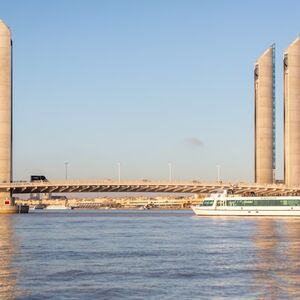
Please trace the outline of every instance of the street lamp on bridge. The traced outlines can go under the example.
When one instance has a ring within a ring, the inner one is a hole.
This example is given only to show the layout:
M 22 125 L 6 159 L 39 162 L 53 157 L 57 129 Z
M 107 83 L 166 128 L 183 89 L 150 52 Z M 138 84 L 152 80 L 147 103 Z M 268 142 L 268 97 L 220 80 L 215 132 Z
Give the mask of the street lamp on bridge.
M 172 180 L 172 163 L 168 163 L 169 169 L 169 182 L 173 181 Z
M 119 162 L 117 163 L 118 167 L 118 181 L 120 185 L 121 177 L 121 163 Z
M 220 172 L 221 166 L 219 165 L 215 166 L 217 167 L 217 182 L 220 183 Z
M 65 180 L 69 179 L 68 178 L 68 166 L 69 162 L 65 162 L 64 165 L 65 163 Z

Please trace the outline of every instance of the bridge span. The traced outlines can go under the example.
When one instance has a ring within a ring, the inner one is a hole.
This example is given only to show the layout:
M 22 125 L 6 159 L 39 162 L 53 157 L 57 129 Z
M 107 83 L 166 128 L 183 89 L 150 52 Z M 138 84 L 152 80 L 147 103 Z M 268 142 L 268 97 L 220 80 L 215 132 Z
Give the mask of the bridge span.
M 10 192 L 14 194 L 35 193 L 60 193 L 103 192 L 152 193 L 192 193 L 196 194 L 205 193 L 210 193 L 222 189 L 226 189 L 234 194 L 263 196 L 274 195 L 300 195 L 300 188 L 289 188 L 284 185 L 274 184 L 264 185 L 245 183 L 219 182 L 206 182 L 194 181 L 190 182 L 178 181 L 171 182 L 163 181 L 137 180 L 80 180 L 50 180 L 52 181 L 17 182 L 17 181 L 10 183 L 0 183 L 0 191 L 6 192 Z

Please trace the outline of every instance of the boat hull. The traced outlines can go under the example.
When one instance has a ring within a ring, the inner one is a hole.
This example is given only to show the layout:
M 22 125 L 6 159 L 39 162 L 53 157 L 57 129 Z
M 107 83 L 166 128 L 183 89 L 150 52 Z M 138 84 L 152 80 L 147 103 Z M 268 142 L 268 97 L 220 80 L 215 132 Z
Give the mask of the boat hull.
M 210 207 L 192 206 L 192 209 L 197 216 L 255 216 L 259 217 L 260 216 L 277 216 L 296 217 L 300 217 L 300 207 L 243 207 L 228 207 L 216 208 Z
M 29 205 L 18 205 L 18 213 L 29 213 Z

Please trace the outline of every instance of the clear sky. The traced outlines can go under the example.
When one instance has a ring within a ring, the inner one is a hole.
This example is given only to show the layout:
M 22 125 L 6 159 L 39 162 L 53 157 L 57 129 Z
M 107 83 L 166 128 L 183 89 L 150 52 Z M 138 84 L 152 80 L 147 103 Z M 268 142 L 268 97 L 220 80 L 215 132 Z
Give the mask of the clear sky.
M 215 180 L 217 176 L 217 165 L 221 165 L 221 180 L 253 181 L 254 136 L 253 129 L 253 67 L 256 60 L 272 43 L 276 42 L 277 118 L 277 177 L 282 177 L 282 55 L 285 48 L 300 34 L 300 1 L 248 1 L 134 0 L 105 1 L 95 0 L 54 0 L 50 1 L 30 0 L 0 1 L 1 12 L 0 16 L 12 30 L 14 45 L 14 180 L 27 180 L 31 174 L 43 174 L 52 179 L 65 178 L 65 162 L 69 162 L 69 178 L 117 178 L 117 162 L 121 163 L 122 178 L 168 179 L 168 163 L 172 163 L 173 177 L 179 180 L 199 179 L 204 180 Z

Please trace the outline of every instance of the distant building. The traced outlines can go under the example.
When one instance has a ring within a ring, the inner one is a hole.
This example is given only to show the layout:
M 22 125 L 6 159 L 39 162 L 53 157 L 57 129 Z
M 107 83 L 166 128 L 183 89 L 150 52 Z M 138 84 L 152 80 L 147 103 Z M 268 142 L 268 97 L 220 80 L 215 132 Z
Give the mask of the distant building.
M 29 197 L 29 199 L 36 200 L 40 200 L 41 199 L 40 194 L 41 193 L 31 193 Z
M 275 62 L 274 58 L 275 54 L 275 45 L 269 48 L 260 56 L 255 65 L 254 72 L 254 81 L 255 113 L 255 182 L 261 184 L 270 184 L 274 182 L 275 164 Z

